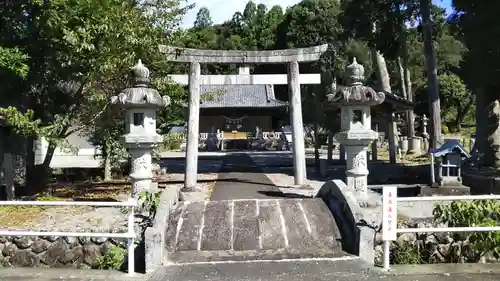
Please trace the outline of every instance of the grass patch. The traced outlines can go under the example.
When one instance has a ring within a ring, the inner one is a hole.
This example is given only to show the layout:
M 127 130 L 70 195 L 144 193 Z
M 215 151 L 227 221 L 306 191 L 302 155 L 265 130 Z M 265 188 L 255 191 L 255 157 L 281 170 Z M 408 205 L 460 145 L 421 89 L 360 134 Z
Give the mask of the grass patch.
M 403 154 L 402 157 L 404 159 L 400 159 L 399 154 L 396 154 L 396 161 L 397 163 L 401 163 L 405 165 L 420 165 L 427 164 L 429 163 L 429 159 L 428 157 L 424 155 L 412 154 Z M 377 159 L 383 161 L 389 161 L 389 153 L 388 149 L 384 148 L 378 148 L 377 151 Z
M 129 184 L 113 184 L 109 185 L 103 184 L 98 184 L 94 185 L 88 184 L 68 184 L 56 183 L 49 186 L 46 191 L 35 196 L 35 201 L 117 201 L 120 194 L 129 194 L 131 188 Z M 30 226 L 43 218 L 48 210 L 62 207 L 48 206 L 0 206 L 0 226 L 7 228 L 25 228 Z M 75 214 L 84 212 L 88 207 L 68 207 L 75 212 Z

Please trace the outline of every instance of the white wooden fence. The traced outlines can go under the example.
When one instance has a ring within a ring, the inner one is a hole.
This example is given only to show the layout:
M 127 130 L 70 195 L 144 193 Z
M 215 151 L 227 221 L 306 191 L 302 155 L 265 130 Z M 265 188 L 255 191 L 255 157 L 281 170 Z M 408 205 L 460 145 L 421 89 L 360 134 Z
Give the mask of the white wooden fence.
M 383 186 L 383 213 L 382 228 L 383 250 L 383 269 L 390 270 L 390 242 L 397 240 L 397 233 L 416 233 L 453 232 L 475 232 L 500 231 L 500 226 L 488 226 L 484 227 L 480 226 L 464 227 L 448 227 L 412 228 L 397 228 L 397 203 L 400 202 L 436 201 L 460 201 L 483 200 L 500 200 L 500 195 L 484 195 L 440 196 L 406 197 L 397 197 L 397 186 Z
M 280 138 L 282 133 L 280 132 L 262 132 L 261 135 L 263 139 L 278 139 Z M 169 133 L 167 138 L 174 139 L 183 141 L 187 141 L 187 137 L 186 133 L 178 132 L 180 133 Z M 207 140 L 210 134 L 212 133 L 201 132 L 203 133 L 199 133 L 199 139 L 202 140 Z M 223 134 L 224 133 L 220 132 L 219 133 L 215 133 L 218 140 L 224 139 L 223 138 Z
M 127 239 L 128 269 L 128 275 L 135 275 L 135 264 L 134 243 L 136 238 L 136 234 L 134 228 L 134 223 L 135 213 L 134 208 L 137 207 L 137 200 L 130 198 L 125 202 L 91 202 L 83 201 L 79 202 L 69 201 L 0 201 L 0 206 L 78 206 L 101 207 L 125 207 L 130 208 L 130 212 L 128 213 L 127 228 L 127 232 L 119 233 L 108 233 L 86 232 L 73 232 L 25 231 L 20 231 L 0 229 L 0 236 L 48 236 L 71 237 L 96 237 L 119 238 Z

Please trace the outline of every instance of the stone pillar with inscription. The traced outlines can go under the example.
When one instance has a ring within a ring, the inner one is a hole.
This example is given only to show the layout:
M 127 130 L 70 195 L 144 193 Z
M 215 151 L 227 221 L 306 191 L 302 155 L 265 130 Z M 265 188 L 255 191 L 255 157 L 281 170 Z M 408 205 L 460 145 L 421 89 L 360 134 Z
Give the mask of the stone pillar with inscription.
M 125 116 L 126 134 L 121 137 L 121 141 L 131 154 L 131 166 L 130 177 L 132 181 L 132 194 L 137 199 L 142 191 L 150 190 L 152 185 L 152 152 L 158 143 L 162 143 L 163 137 L 156 132 L 156 112 L 157 108 L 164 108 L 170 104 L 170 98 L 167 96 L 161 96 L 157 90 L 148 87 L 150 80 L 150 71 L 140 61 L 132 68 L 133 86 L 124 90 L 119 94 L 111 98 L 111 104 L 126 108 Z
M 348 86 L 337 92 L 328 96 L 328 100 L 341 105 L 341 131 L 334 136 L 338 142 L 344 146 L 346 151 L 346 181 L 347 185 L 350 189 L 354 190 L 358 199 L 363 200 L 367 199 L 367 180 L 369 172 L 367 165 L 367 151 L 370 144 L 378 138 L 378 133 L 371 129 L 371 111 L 369 107 L 380 104 L 384 101 L 385 97 L 384 93 L 374 91 L 372 88 L 363 85 L 364 77 L 364 67 L 358 63 L 354 57 L 353 63 L 346 67 L 346 73 Z

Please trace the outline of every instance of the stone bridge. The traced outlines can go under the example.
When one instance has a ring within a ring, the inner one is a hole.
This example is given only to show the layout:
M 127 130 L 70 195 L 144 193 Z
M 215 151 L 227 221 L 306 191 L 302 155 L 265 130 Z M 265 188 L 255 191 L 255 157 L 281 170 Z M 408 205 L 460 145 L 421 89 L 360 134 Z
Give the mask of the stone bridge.
M 282 259 L 313 258 L 328 258 L 350 256 L 342 250 L 342 240 L 340 232 L 330 211 L 322 199 L 253 199 L 251 200 L 236 200 L 193 202 L 182 202 L 171 214 L 165 236 L 165 264 L 182 263 L 228 261 L 273 260 Z

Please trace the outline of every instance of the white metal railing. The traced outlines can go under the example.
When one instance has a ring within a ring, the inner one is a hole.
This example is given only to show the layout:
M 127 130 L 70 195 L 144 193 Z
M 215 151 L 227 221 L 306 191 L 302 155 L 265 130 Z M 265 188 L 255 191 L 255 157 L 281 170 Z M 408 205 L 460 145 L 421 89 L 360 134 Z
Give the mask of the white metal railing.
M 24 231 L 20 231 L 0 229 L 0 236 L 51 236 L 74 237 L 96 237 L 119 238 L 123 238 L 128 240 L 127 247 L 128 261 L 128 274 L 132 276 L 135 272 L 135 265 L 134 244 L 136 236 L 134 229 L 134 223 L 135 213 L 134 208 L 137 207 L 137 200 L 130 198 L 125 202 L 93 202 L 83 201 L 79 202 L 69 201 L 0 201 L 0 206 L 77 206 L 100 207 L 126 207 L 131 209 L 128 215 L 127 226 L 127 232 L 121 233 L 108 233 L 86 232 L 74 232 Z
M 422 232 L 426 233 L 443 232 L 479 232 L 500 231 L 500 226 L 489 226 L 485 227 L 481 226 L 467 227 L 448 227 L 410 228 L 397 228 L 397 203 L 400 202 L 436 201 L 461 201 L 484 200 L 500 200 L 500 195 L 472 195 L 450 196 L 433 196 L 411 197 L 397 197 L 397 186 L 384 186 L 383 191 L 382 216 L 383 214 L 382 227 L 383 253 L 383 268 L 387 270 L 390 268 L 390 242 L 397 240 L 397 233 L 415 233 Z

